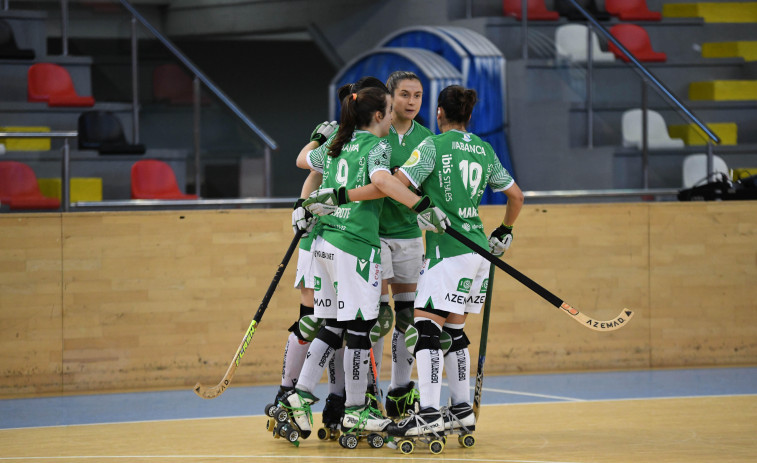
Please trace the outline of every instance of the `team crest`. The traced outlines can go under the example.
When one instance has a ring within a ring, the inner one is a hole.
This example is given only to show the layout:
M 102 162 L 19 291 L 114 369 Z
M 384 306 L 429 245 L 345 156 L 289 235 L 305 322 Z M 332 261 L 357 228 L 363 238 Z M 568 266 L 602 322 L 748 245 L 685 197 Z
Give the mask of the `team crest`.
M 463 136 L 463 141 L 468 142 L 470 142 L 472 139 L 470 133 L 464 133 Z

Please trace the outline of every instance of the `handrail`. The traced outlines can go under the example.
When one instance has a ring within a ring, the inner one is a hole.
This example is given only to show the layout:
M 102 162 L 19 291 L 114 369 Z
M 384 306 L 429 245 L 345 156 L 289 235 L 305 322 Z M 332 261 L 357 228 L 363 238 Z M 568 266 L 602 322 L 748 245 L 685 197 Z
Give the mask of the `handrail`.
M 154 27 L 126 0 L 119 0 L 122 5 L 156 38 L 175 56 L 198 78 L 235 114 L 241 119 L 243 123 L 259 136 L 270 149 L 274 150 L 278 148 L 277 143 L 261 129 L 221 90 L 187 57 L 167 38 L 164 36 Z
M 705 132 L 710 139 L 716 143 L 720 143 L 720 138 L 695 116 L 691 110 L 687 107 L 658 79 L 627 50 L 624 45 L 611 34 L 586 10 L 575 0 L 568 0 L 587 20 L 622 52 L 636 67 L 640 72 L 669 98 L 688 118 L 693 123 Z
M 61 161 L 61 207 L 64 212 L 68 212 L 70 208 L 70 155 L 69 138 L 74 138 L 78 137 L 78 131 L 74 130 L 70 131 L 33 132 L 10 132 L 0 131 L 0 138 L 12 137 L 13 138 L 64 138 L 63 157 Z

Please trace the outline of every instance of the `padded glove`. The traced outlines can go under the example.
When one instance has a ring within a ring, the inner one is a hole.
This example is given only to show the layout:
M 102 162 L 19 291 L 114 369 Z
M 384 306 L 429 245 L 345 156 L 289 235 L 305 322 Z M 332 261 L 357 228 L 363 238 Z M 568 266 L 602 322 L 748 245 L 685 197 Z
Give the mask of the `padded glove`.
M 310 139 L 312 141 L 316 141 L 320 145 L 326 142 L 338 127 L 337 121 L 324 121 L 317 126 L 312 133 Z
M 503 255 L 509 248 L 513 238 L 512 231 L 513 227 L 502 224 L 500 226 L 493 230 L 489 237 L 489 247 L 492 254 L 499 257 Z
M 302 206 L 305 199 L 299 198 L 295 204 L 292 214 L 292 227 L 295 234 L 299 230 L 304 230 L 305 232 L 302 236 L 306 236 L 313 228 L 317 219 L 308 211 Z
M 430 231 L 437 233 L 444 233 L 445 229 L 450 223 L 449 219 L 443 211 L 437 207 L 431 206 L 431 201 L 427 196 L 423 196 L 412 208 L 418 213 L 417 220 L 420 229 Z
M 318 189 L 311 193 L 308 199 L 304 201 L 303 206 L 310 212 L 315 215 L 320 216 L 333 214 L 340 206 L 349 203 L 350 201 L 345 187 L 339 187 L 338 189 L 330 188 Z

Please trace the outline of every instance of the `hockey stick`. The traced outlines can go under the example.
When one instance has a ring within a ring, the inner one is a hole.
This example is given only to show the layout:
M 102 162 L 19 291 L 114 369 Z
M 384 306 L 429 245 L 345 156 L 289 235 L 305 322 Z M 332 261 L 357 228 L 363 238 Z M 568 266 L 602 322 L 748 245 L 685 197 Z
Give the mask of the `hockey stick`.
M 212 399 L 222 394 L 230 383 L 240 362 L 251 342 L 252 338 L 274 292 L 297 246 L 300 239 L 304 233 L 304 230 L 298 230 L 293 239 L 282 261 L 279 265 L 271 283 L 264 297 L 235 354 L 233 359 L 221 381 L 216 386 L 205 386 L 198 382 L 194 388 L 194 392 L 203 399 Z
M 372 383 L 370 387 L 376 398 L 379 411 L 381 412 L 382 416 L 387 417 L 385 408 L 383 404 L 383 394 L 382 394 L 377 381 L 377 369 L 373 349 L 372 347 L 369 351 L 370 354 L 372 379 Z
M 495 266 L 490 264 L 490 269 L 482 322 L 482 327 L 481 332 L 476 379 L 473 402 L 473 411 L 477 422 L 478 420 L 481 402 L 483 379 L 484 364 L 485 360 L 489 322 L 491 303 L 493 288 L 493 282 L 495 271 Z
M 612 331 L 620 328 L 626 324 L 633 316 L 634 312 L 628 308 L 623 309 L 619 315 L 613 319 L 605 321 L 592 318 L 580 312 L 543 287 L 526 276 L 502 260 L 496 257 L 486 250 L 453 228 L 447 227 L 445 231 L 451 236 L 492 263 L 549 302 L 549 303 L 565 312 L 572 317 L 575 321 L 583 326 L 596 331 Z

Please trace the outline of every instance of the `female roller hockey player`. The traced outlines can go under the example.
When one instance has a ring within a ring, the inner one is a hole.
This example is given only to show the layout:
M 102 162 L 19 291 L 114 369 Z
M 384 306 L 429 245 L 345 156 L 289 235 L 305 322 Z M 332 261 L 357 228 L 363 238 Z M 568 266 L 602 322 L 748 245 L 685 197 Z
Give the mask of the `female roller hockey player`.
M 283 400 L 292 411 L 293 419 L 305 438 L 311 429 L 312 417 L 309 406 L 318 400 L 312 393 L 323 372 L 328 351 L 341 348 L 343 335 L 347 340 L 344 353 L 345 389 L 345 411 L 341 428 L 347 432 L 358 430 L 362 432 L 383 431 L 391 422 L 366 402 L 371 336 L 379 331 L 377 324 L 381 286 L 380 244 L 378 234 L 378 219 L 383 201 L 349 202 L 346 190 L 369 184 L 377 171 L 389 173 L 390 145 L 382 138 L 388 134 L 391 123 L 391 97 L 386 88 L 369 87 L 348 95 L 342 102 L 342 114 L 339 131 L 329 144 L 328 155 L 304 148 L 298 157 L 297 166 L 323 172 L 322 189 L 315 192 L 311 197 L 330 195 L 331 200 L 323 203 L 323 207 L 332 209 L 333 214 L 321 218 L 322 228 L 312 247 L 313 261 L 315 317 L 326 319 L 326 325 L 318 331 L 316 338 L 311 344 L 296 387 Z
M 431 450 L 437 453 L 444 449 L 442 435 L 465 429 L 471 431 L 475 429 L 475 418 L 470 402 L 468 339 L 463 330 L 467 313 L 479 313 L 485 298 L 489 264 L 485 259 L 443 232 L 447 226 L 464 230 L 472 240 L 500 255 L 509 248 L 512 238 L 512 227 L 523 205 L 523 194 L 508 172 L 504 169 L 489 144 L 465 130 L 476 101 L 476 91 L 457 86 L 449 86 L 441 92 L 438 99 L 437 121 L 442 134 L 426 138 L 394 176 L 374 175 L 373 184 L 382 192 L 418 212 L 417 220 L 420 228 L 435 233 L 426 235 L 426 259 L 418 282 L 413 325 L 406 332 L 406 345 L 417 361 L 421 410 L 388 427 L 386 432 L 397 437 L 419 438 L 428 443 Z M 494 191 L 503 191 L 509 199 L 502 224 L 493 231 L 487 239 L 477 210 L 486 184 Z M 441 375 L 446 364 L 451 406 L 440 411 Z M 349 191 L 351 200 L 362 200 L 376 197 L 370 191 L 359 195 Z M 410 453 L 414 447 L 411 440 L 399 442 L 400 450 Z M 427 196 L 420 197 L 405 187 L 411 185 L 422 190 Z
M 423 241 L 414 212 L 391 198 L 386 198 L 379 222 L 379 234 L 381 242 L 382 266 L 381 312 L 389 310 L 389 285 L 391 285 L 395 316 L 395 326 L 391 341 L 392 356 L 391 383 L 386 399 L 386 412 L 389 417 L 396 418 L 402 417 L 417 402 L 418 394 L 411 379 L 414 359 L 405 346 L 405 331 L 412 323 L 416 285 L 423 261 Z M 392 149 L 390 165 L 393 173 L 408 159 L 413 149 L 432 132 L 414 120 L 422 107 L 423 87 L 419 77 L 415 73 L 407 71 L 395 71 L 388 77 L 386 85 L 393 98 L 392 126 L 387 137 Z M 373 346 L 379 372 L 383 348 L 383 336 Z

